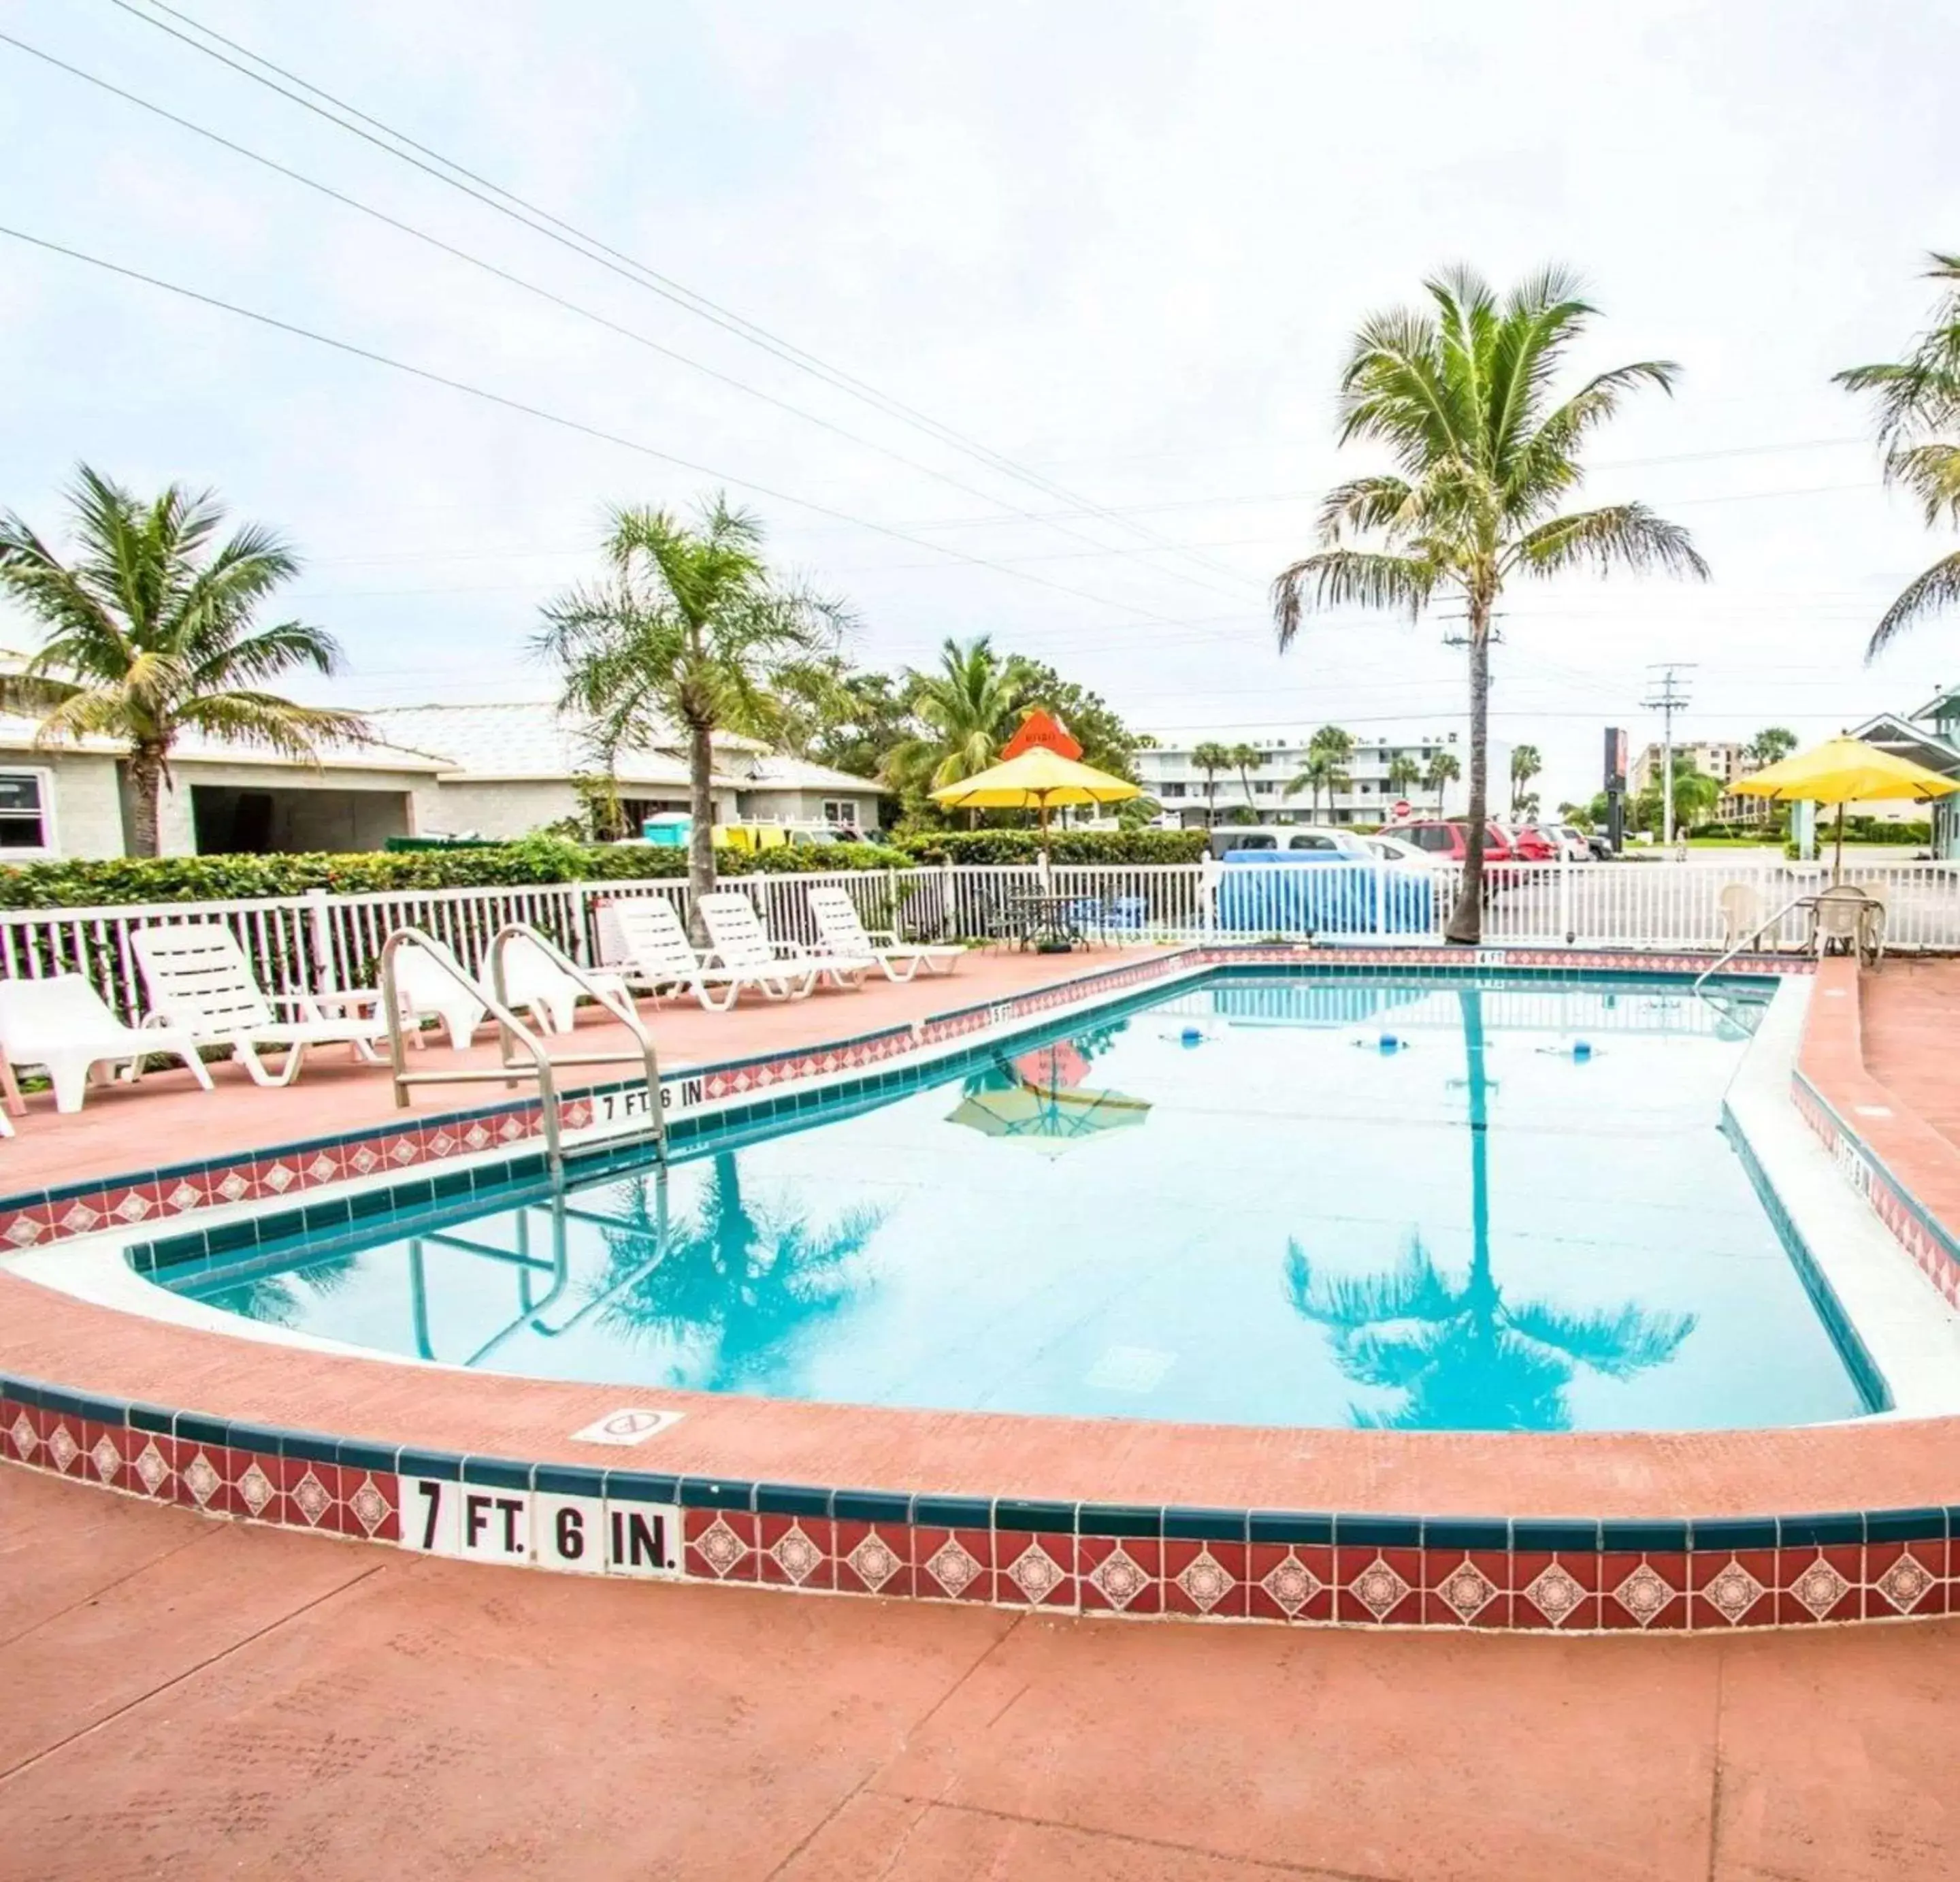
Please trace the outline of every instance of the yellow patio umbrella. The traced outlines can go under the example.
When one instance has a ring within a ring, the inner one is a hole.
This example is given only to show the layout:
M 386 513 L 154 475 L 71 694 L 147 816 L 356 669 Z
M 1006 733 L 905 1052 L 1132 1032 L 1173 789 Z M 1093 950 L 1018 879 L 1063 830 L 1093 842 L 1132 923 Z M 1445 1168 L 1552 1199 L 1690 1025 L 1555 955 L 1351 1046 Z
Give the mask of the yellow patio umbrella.
M 1849 736 L 1841 736 L 1733 782 L 1734 791 L 1781 801 L 1806 801 L 1838 806 L 1834 880 L 1841 876 L 1844 807 L 1848 803 L 1876 801 L 1929 801 L 1960 790 L 1960 780 L 1946 777 L 1915 763 Z
M 1037 808 L 1045 848 L 1049 808 L 1055 805 L 1105 804 L 1134 798 L 1141 795 L 1140 786 L 1041 747 L 1034 747 L 1004 763 L 930 793 L 934 801 L 953 808 Z

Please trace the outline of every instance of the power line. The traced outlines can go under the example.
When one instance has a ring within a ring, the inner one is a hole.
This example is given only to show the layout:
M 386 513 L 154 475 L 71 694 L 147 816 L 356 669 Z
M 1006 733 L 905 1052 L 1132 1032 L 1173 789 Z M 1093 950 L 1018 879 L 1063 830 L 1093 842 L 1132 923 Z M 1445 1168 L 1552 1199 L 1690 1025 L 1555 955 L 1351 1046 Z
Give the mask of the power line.
M 445 156 L 161 0 L 151 0 L 154 8 L 264 69 L 256 72 L 124 0 L 110 0 L 119 9 L 396 158 L 552 240 L 847 393 L 1029 486 L 1114 523 L 1145 542 L 1155 542 L 1154 533 L 1102 507 L 822 359 Z M 354 124 L 263 75 L 271 72 L 361 121 Z M 1182 551 L 1168 551 L 1236 582 L 1239 574 Z M 383 134 L 380 138 L 359 127 L 363 123 Z
M 1149 548 L 1114 547 L 1069 526 L 1064 519 L 1026 509 L 721 371 L 318 180 L 3 31 L 0 42 L 418 241 L 718 382 L 977 499 L 995 505 L 1014 517 L 1048 527 L 1104 558 L 1124 558 L 1160 553 Z M 1173 569 L 1160 571 L 1216 593 L 1224 592 L 1199 577 Z
M 1154 622 L 1168 619 L 1153 613 L 910 535 L 905 532 L 678 456 L 638 441 L 406 361 L 6 225 L 0 225 L 0 234 L 272 329 L 606 443 L 611 444 L 692 473 L 969 564 L 1102 607 L 1116 608 Z

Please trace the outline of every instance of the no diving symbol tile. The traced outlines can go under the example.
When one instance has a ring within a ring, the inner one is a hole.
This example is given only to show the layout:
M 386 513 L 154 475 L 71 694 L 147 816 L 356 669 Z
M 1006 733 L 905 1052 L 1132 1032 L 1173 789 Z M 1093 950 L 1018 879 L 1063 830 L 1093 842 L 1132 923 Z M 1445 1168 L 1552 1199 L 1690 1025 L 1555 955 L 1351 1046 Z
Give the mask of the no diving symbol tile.
M 680 1420 L 684 1413 L 641 1408 L 624 1408 L 609 1413 L 571 1435 L 574 1441 L 606 1445 L 628 1447 L 638 1445 Z

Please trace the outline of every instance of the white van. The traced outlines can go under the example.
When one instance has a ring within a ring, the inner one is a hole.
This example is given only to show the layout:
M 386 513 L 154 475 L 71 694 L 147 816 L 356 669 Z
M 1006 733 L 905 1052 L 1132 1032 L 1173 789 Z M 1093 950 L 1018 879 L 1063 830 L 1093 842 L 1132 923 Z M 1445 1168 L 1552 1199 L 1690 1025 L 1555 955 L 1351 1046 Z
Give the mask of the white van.
M 1247 826 L 1214 828 L 1208 833 L 1210 854 L 1218 859 L 1233 851 L 1284 851 L 1338 852 L 1364 861 L 1373 859 L 1373 853 L 1364 839 L 1352 830 L 1308 825 Z

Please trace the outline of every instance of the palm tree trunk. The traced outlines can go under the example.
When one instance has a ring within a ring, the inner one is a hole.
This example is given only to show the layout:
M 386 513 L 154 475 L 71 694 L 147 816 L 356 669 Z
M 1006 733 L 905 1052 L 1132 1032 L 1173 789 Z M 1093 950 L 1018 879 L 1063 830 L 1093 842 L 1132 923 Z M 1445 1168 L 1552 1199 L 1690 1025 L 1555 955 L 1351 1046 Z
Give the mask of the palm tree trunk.
M 159 817 L 163 769 L 162 753 L 145 746 L 133 750 L 129 762 L 132 801 L 131 853 L 138 858 L 154 858 L 161 855 Z
M 689 872 L 691 903 L 714 889 L 716 880 L 713 838 L 712 753 L 711 727 L 698 724 L 689 727 L 689 777 L 691 823 L 689 849 Z
M 1461 893 L 1445 935 L 1449 943 L 1474 946 L 1481 941 L 1485 837 L 1488 816 L 1488 737 L 1489 600 L 1474 595 L 1469 603 L 1468 645 L 1470 699 L 1470 769 L 1465 858 Z

